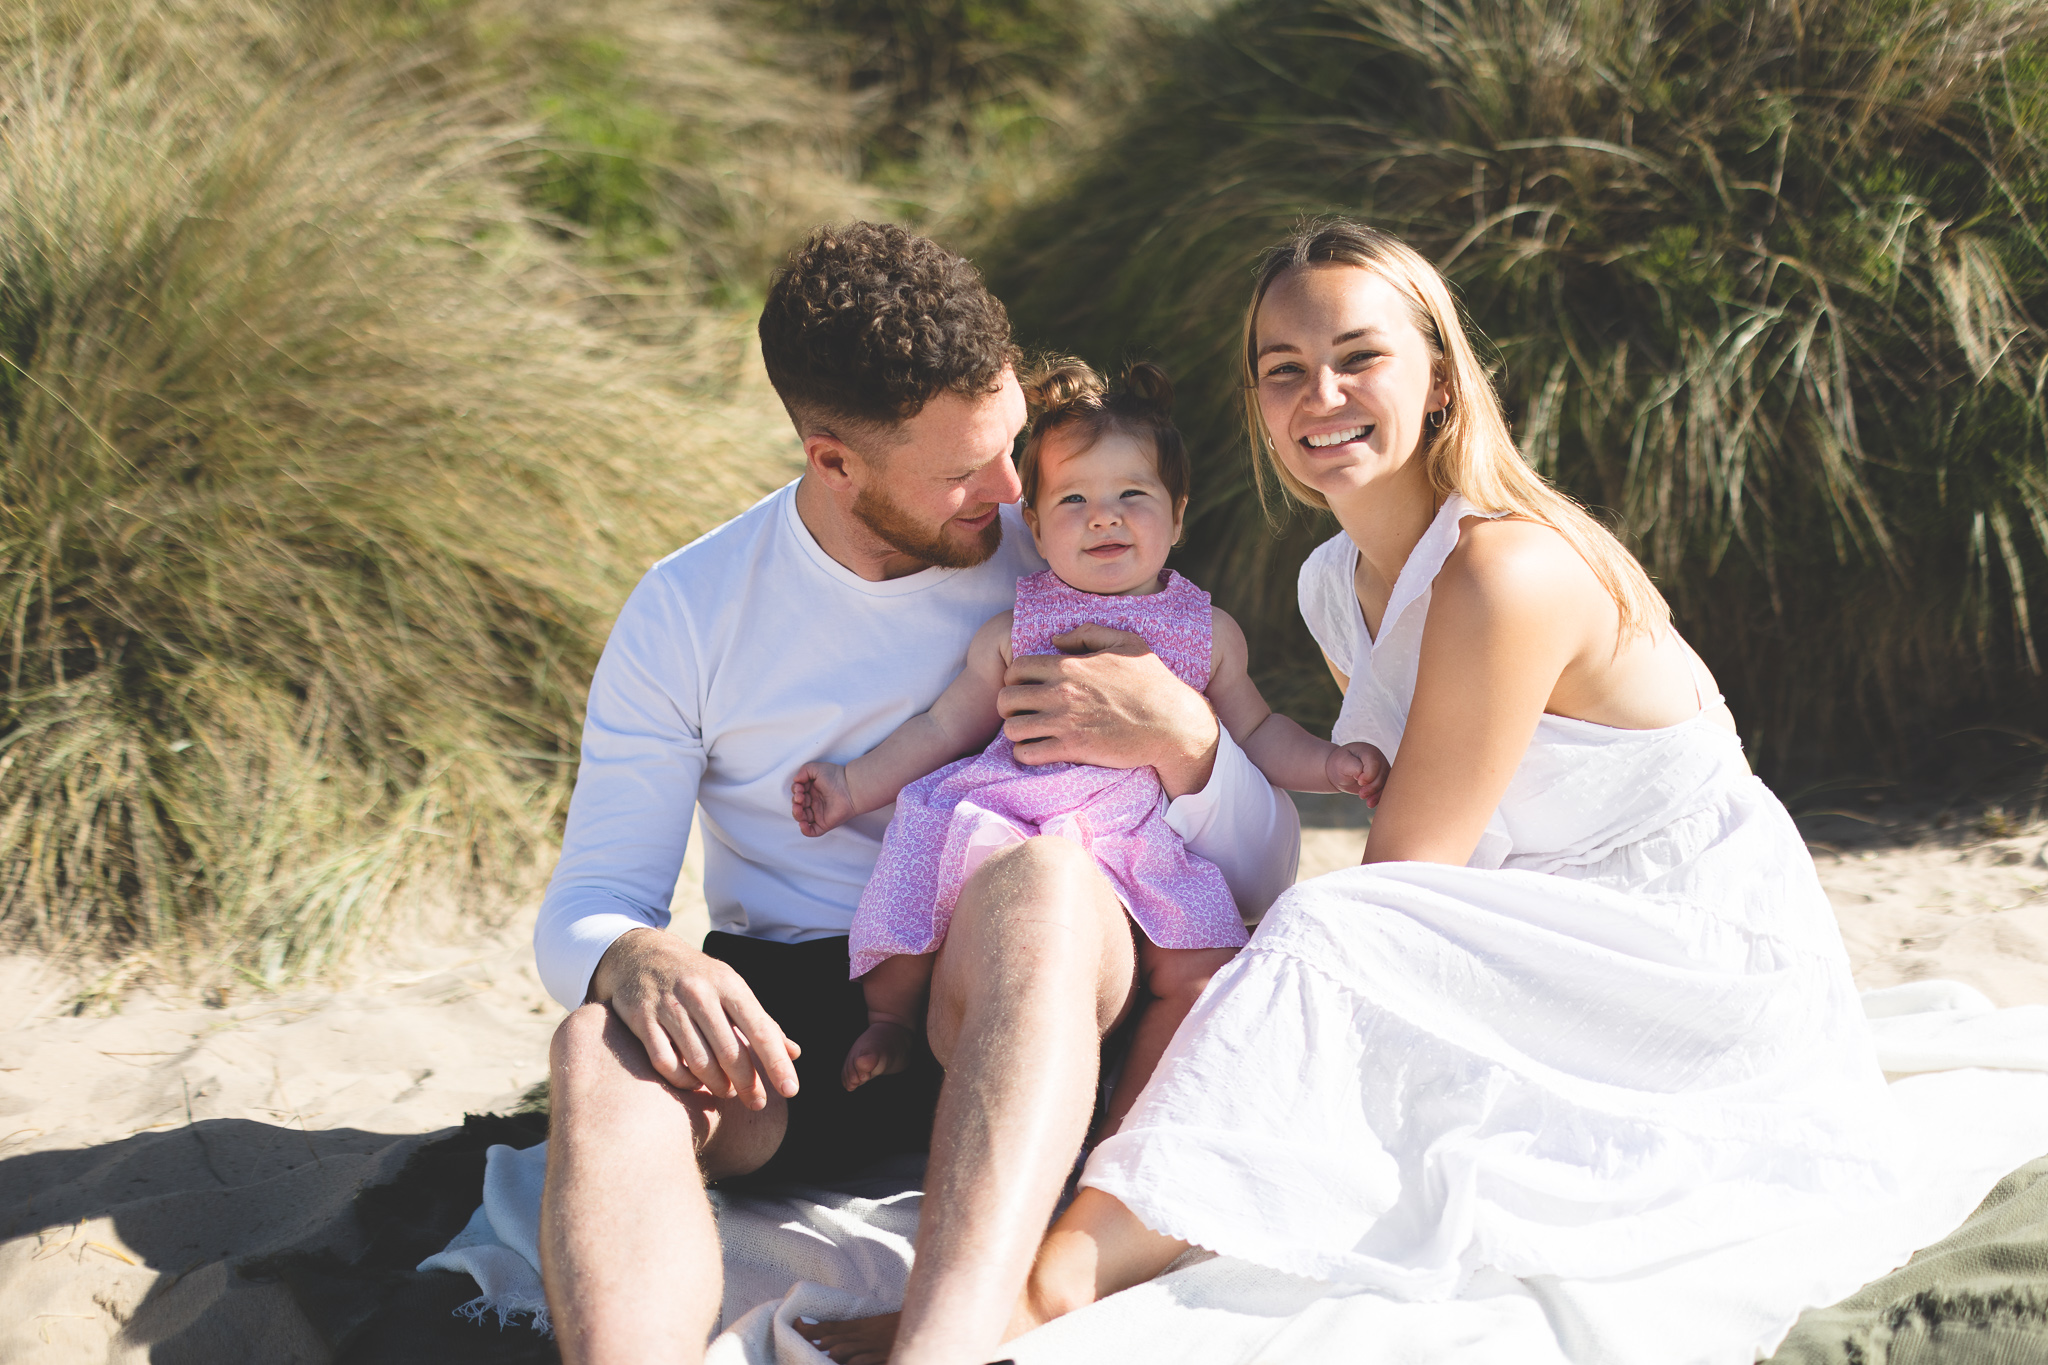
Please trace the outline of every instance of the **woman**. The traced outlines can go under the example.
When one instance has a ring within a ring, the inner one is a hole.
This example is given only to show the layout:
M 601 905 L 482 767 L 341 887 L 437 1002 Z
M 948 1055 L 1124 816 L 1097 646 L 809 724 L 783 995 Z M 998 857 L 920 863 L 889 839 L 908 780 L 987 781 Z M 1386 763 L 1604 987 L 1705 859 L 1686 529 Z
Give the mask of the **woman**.
M 1485 1266 L 1516 1276 L 1611 1277 L 1742 1239 L 1889 1189 L 1890 1100 L 1872 1056 L 1831 910 L 1787 812 L 1747 770 L 1728 710 L 1640 566 L 1585 512 L 1549 487 L 1521 460 L 1440 275 L 1415 252 L 1377 231 L 1341 220 L 1312 227 L 1267 255 L 1244 327 L 1248 419 L 1265 468 L 1295 500 L 1332 511 L 1343 530 L 1303 566 L 1300 603 L 1346 696 L 1334 739 L 1375 743 L 1394 760 L 1361 867 L 1297 886 L 1201 1000 L 1126 1123 L 1091 1156 L 1080 1195 L 1046 1239 L 1010 1334 L 1157 1274 L 1192 1244 L 1292 1272 L 1415 1299 L 1449 1298 Z

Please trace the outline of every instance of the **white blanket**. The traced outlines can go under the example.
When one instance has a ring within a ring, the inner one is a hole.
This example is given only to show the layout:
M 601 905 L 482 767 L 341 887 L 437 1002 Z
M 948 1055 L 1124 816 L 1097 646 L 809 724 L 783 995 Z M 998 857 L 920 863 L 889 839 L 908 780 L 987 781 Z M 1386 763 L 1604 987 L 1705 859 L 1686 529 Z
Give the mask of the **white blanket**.
M 1919 1149 L 1898 1197 L 1821 1226 L 1795 1227 L 1619 1280 L 1519 1280 L 1482 1274 L 1458 1300 L 1403 1303 L 1222 1258 L 1199 1259 L 1004 1346 L 1020 1365 L 1114 1365 L 1168 1359 L 1202 1365 L 1432 1362 L 1599 1365 L 1744 1365 L 1774 1349 L 1791 1325 L 1772 1304 L 1826 1305 L 1888 1272 L 1959 1225 L 2001 1176 L 2048 1151 L 2048 1006 L 1998 1010 L 1976 992 L 1952 982 L 1921 982 L 1865 994 L 1865 1008 L 1884 1070 L 1909 1076 L 1892 1088 Z M 907 1166 L 838 1191 L 794 1190 L 774 1199 L 714 1194 L 727 1267 L 721 1330 L 710 1349 L 711 1365 L 817 1365 L 824 1360 L 793 1328 L 796 1318 L 834 1319 L 894 1309 L 907 1276 L 920 1199 Z M 546 1320 L 537 1267 L 538 1212 L 545 1144 L 521 1151 L 495 1146 L 488 1155 L 484 1202 L 461 1235 L 419 1268 L 470 1272 L 483 1291 L 468 1311 Z M 1862 1262 L 1831 1277 L 1813 1274 L 1811 1247 L 1867 1246 Z

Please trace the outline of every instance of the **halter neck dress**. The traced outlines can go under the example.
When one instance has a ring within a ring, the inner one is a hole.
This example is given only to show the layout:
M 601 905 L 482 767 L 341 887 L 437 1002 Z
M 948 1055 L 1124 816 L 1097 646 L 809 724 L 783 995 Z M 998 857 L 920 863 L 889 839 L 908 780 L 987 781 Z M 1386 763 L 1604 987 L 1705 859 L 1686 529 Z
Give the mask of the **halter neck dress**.
M 1037 835 L 1066 836 L 1086 848 L 1148 938 L 1160 948 L 1240 947 L 1248 937 L 1228 886 L 1216 865 L 1188 852 L 1165 818 L 1167 798 L 1153 769 L 1116 770 L 1072 763 L 1021 765 L 1008 738 L 999 734 L 983 753 L 961 760 L 902 789 L 873 874 L 856 908 L 849 936 L 850 973 L 858 979 L 890 956 L 927 953 L 943 942 L 960 889 L 987 855 Z M 1087 623 L 1138 633 L 1176 676 L 1198 691 L 1206 690 L 1213 662 L 1210 595 L 1170 569 L 1163 571 L 1160 591 L 1138 596 L 1105 596 L 1074 589 L 1048 570 L 1025 576 L 1017 585 L 1011 637 L 1013 656 L 1056 653 L 1052 638 Z
M 1262 1265 L 1410 1299 L 1453 1298 L 1482 1267 L 1517 1276 L 1616 1277 L 1822 1214 L 1892 1189 L 1893 1106 L 1871 1050 L 1834 917 L 1795 826 L 1703 704 L 1701 715 L 1665 728 L 1632 732 L 1545 714 L 1469 866 L 1385 862 L 1332 873 L 1292 888 L 1198 1002 L 1121 1130 L 1093 1152 L 1082 1182 L 1116 1196 L 1156 1231 Z M 1367 633 L 1352 584 L 1357 551 L 1342 534 L 1318 549 L 1301 571 L 1301 607 L 1319 642 L 1351 677 L 1334 739 L 1372 741 L 1398 763 L 1434 579 L 1476 509 L 1451 497 L 1400 571 L 1376 641 Z

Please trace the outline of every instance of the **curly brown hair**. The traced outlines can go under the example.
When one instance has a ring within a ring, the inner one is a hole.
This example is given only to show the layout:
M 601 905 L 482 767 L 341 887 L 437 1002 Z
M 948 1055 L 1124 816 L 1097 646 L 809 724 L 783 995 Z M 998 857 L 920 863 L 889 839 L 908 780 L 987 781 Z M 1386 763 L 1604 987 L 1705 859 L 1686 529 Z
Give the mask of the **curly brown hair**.
M 968 395 L 993 393 L 1021 360 L 1006 312 L 968 260 L 896 224 L 855 223 L 817 228 L 788 258 L 771 285 L 758 328 L 767 375 L 800 433 L 847 422 L 890 426 L 914 416 L 942 390 Z

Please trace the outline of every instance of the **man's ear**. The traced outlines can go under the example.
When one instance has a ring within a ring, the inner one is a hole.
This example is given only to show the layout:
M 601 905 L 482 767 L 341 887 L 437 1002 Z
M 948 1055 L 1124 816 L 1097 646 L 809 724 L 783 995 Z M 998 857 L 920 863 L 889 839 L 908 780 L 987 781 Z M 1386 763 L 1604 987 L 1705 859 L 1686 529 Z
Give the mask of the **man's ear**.
M 815 473 L 825 487 L 835 492 L 846 493 L 856 492 L 861 463 L 859 455 L 835 435 L 821 430 L 806 435 L 802 441 L 807 467 Z

